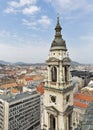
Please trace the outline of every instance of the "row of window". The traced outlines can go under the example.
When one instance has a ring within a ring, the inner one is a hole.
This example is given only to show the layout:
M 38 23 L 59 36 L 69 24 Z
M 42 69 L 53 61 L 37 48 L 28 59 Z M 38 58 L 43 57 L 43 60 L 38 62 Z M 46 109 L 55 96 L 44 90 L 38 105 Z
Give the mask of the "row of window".
M 11 123 L 13 124 L 9 125 L 9 129 L 19 129 L 17 130 L 21 129 L 19 130 L 23 129 L 23 130 L 27 128 L 29 125 L 29 127 L 33 124 L 37 123 L 38 120 L 40 123 L 40 119 L 35 119 L 37 120 L 31 120 L 27 122 L 27 120 L 24 121 L 23 119 L 21 123 L 20 121 L 18 125 L 18 123 Z M 40 125 L 40 124 L 39 123 L 39 125 Z M 37 125 L 36 124 L 36 126 L 37 126 Z
M 34 109 L 33 108 L 41 107 L 40 106 L 40 101 L 38 101 L 33 104 L 29 104 L 29 106 L 26 106 L 20 109 L 15 111 L 15 109 L 12 110 L 14 111 L 10 110 L 9 112 L 9 116 L 11 116 L 15 115 L 19 113 L 23 113 L 22 112 L 26 113 L 27 110 L 27 113 L 30 108 L 30 111 Z
M 26 106 L 28 103 L 31 104 L 35 102 L 35 100 L 38 101 L 36 100 L 40 100 L 40 96 L 35 97 L 32 101 L 32 98 L 31 98 L 27 100 L 25 100 L 21 102 L 14 104 L 9 106 L 11 112 L 13 110 L 19 109 Z

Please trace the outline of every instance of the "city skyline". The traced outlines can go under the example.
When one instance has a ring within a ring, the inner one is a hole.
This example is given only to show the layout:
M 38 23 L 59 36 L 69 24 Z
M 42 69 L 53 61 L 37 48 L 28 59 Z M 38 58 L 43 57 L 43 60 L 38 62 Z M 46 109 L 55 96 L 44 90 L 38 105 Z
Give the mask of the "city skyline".
M 60 18 L 60 23 L 62 27 L 62 35 L 64 40 L 66 40 L 66 43 L 69 54 L 72 60 L 82 63 L 93 63 L 91 60 L 93 57 L 93 50 L 92 52 L 93 44 L 93 28 L 92 30 L 93 24 L 93 2 L 90 0 L 91 1 L 85 0 L 81 0 L 81 2 L 80 2 L 76 0 L 27 0 L 10 0 L 8 1 L 4 0 L 0 0 L 0 14 L 1 18 L 0 23 L 0 60 L 2 60 L 14 62 L 21 61 L 29 63 L 44 62 L 47 58 L 51 43 L 53 40 L 55 34 L 55 30 L 54 29 L 56 25 L 56 21 L 58 13 Z

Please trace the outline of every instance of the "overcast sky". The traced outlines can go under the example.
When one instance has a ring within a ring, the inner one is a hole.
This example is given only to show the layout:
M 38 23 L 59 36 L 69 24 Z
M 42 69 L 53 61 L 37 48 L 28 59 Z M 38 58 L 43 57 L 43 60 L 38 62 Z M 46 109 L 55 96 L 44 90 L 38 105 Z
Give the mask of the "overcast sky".
M 52 40 L 54 39 L 55 31 L 54 29 L 56 25 L 57 15 L 59 12 L 60 19 L 60 23 L 62 27 L 62 34 L 63 38 L 66 42 L 70 58 L 75 61 L 82 63 L 93 63 L 93 0 L 41 0 L 0 0 L 0 53 L 0 60 L 10 61 L 12 62 L 21 61 L 31 63 L 41 62 L 45 62 L 47 59 Z

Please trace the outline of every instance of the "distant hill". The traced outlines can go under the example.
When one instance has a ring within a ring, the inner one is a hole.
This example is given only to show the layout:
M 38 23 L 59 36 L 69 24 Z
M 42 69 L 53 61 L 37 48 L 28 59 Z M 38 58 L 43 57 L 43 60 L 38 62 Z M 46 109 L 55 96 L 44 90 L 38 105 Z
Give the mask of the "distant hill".
M 0 64 L 3 65 L 8 65 L 12 63 L 6 61 L 0 60 Z
M 46 65 L 46 63 L 28 63 L 19 61 L 19 62 L 14 63 L 1 60 L 0 61 L 0 65 L 17 65 L 22 66 L 26 65 L 30 66 L 28 65 L 33 65 L 37 66 Z M 75 61 L 71 61 L 71 66 L 84 65 L 80 63 Z
M 32 65 L 37 66 L 46 65 L 46 63 L 29 63 L 21 62 L 17 62 L 13 64 L 21 66 L 27 65 L 28 66 Z
M 28 65 L 30 63 L 20 62 L 17 62 L 13 64 L 17 65 Z
M 0 61 L 0 65 L 20 65 L 18 66 L 29 65 L 27 66 L 32 65 L 38 66 L 45 65 L 45 63 L 32 63 L 20 62 L 22 61 L 16 62 L 14 63 L 1 60 Z
M 82 65 L 84 65 L 80 63 L 75 61 L 71 61 L 71 66 Z
M 32 65 L 39 66 L 47 64 L 45 63 L 31 63 L 19 62 L 14 63 L 17 65 Z M 82 65 L 80 63 L 73 61 L 71 61 L 71 65 Z

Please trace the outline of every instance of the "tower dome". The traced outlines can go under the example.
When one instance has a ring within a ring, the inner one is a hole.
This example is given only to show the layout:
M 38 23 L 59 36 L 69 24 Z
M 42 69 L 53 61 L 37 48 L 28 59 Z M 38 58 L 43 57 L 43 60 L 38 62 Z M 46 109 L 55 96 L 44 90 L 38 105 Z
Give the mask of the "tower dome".
M 59 21 L 59 17 L 57 17 L 57 24 L 55 28 L 55 37 L 51 45 L 50 51 L 55 50 L 65 50 L 66 52 L 67 48 L 66 50 L 66 45 L 65 40 L 63 40 L 61 33 L 62 28 L 61 27 Z

